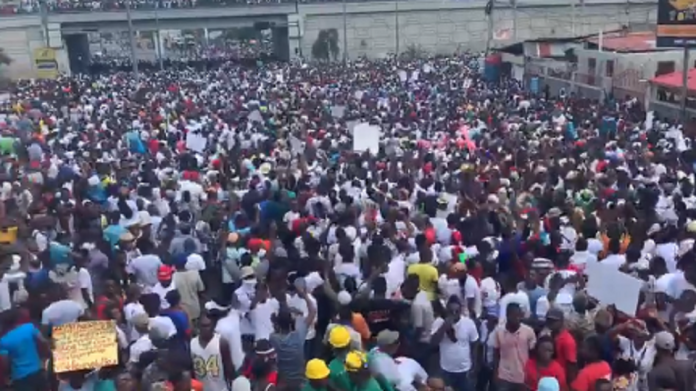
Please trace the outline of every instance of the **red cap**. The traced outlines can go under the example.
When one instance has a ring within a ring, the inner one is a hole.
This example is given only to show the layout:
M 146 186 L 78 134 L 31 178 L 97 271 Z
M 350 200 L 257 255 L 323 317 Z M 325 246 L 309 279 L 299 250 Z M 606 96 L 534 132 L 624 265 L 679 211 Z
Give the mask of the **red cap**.
M 174 271 L 173 267 L 167 265 L 163 265 L 159 267 L 157 275 L 159 281 L 167 281 L 171 280 Z

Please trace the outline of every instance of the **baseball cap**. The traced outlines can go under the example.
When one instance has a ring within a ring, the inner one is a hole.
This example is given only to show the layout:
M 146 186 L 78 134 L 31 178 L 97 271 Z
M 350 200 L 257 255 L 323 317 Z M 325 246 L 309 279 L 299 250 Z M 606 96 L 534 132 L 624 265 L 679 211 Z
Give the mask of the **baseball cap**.
M 342 348 L 347 346 L 350 344 L 351 338 L 349 330 L 343 326 L 337 326 L 332 328 L 329 334 L 329 342 L 332 347 L 337 348 Z
M 330 371 L 328 367 L 324 361 L 320 359 L 313 359 L 308 361 L 306 365 L 306 374 L 307 379 L 314 380 L 325 379 L 330 375 Z
M 158 272 L 157 274 L 158 280 L 163 281 L 167 281 L 171 279 L 174 272 L 173 268 L 170 266 L 166 265 L 162 265 L 158 268 Z
M 655 346 L 660 349 L 673 351 L 675 349 L 676 345 L 674 337 L 672 334 L 666 331 L 661 331 L 656 333 L 654 337 L 655 342 Z
M 250 266 L 245 266 L 241 268 L 241 275 L 242 279 L 244 279 L 255 275 L 254 269 Z
M 400 334 L 396 331 L 388 330 L 383 330 L 377 335 L 376 340 L 377 345 L 381 347 L 386 346 L 392 345 L 399 341 Z

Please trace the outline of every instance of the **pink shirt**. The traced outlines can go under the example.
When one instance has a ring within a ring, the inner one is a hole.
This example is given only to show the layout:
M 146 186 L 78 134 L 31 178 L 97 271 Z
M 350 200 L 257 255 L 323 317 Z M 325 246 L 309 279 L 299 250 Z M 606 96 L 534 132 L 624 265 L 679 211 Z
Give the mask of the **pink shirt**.
M 507 330 L 503 325 L 499 325 L 496 329 L 493 341 L 493 347 L 499 350 L 499 354 L 500 358 L 498 368 L 498 377 L 502 380 L 513 383 L 523 384 L 525 379 L 525 365 L 529 357 L 529 352 L 534 348 L 536 341 L 536 337 L 532 328 L 526 325 L 522 324 L 518 330 L 513 333 Z

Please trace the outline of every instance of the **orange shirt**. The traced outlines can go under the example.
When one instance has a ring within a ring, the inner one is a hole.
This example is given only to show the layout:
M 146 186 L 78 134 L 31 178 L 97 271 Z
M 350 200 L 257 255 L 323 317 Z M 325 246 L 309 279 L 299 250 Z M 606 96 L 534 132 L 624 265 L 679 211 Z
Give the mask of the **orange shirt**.
M 353 329 L 359 333 L 364 343 L 369 340 L 371 336 L 371 333 L 368 325 L 362 314 L 358 313 L 353 313 L 351 321 Z
M 624 234 L 620 240 L 620 254 L 624 254 L 626 251 L 631 241 L 630 235 Z M 602 234 L 601 239 L 603 246 L 603 251 L 599 254 L 602 258 L 607 256 L 610 239 L 606 234 Z
M 607 362 L 603 361 L 592 363 L 584 367 L 578 374 L 578 375 L 571 385 L 571 391 L 589 391 L 593 390 L 595 382 L 600 379 L 604 379 L 611 380 L 611 368 Z

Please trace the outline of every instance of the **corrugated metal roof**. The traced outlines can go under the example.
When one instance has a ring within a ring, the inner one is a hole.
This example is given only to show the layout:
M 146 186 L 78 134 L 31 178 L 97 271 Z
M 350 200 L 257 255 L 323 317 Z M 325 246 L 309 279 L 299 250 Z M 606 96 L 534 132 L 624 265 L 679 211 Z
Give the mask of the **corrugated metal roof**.
M 643 52 L 656 50 L 656 37 L 654 32 L 633 32 L 631 33 L 618 33 L 604 34 L 603 38 L 602 47 L 603 50 L 620 52 Z M 599 45 L 599 36 L 594 36 L 584 41 Z

